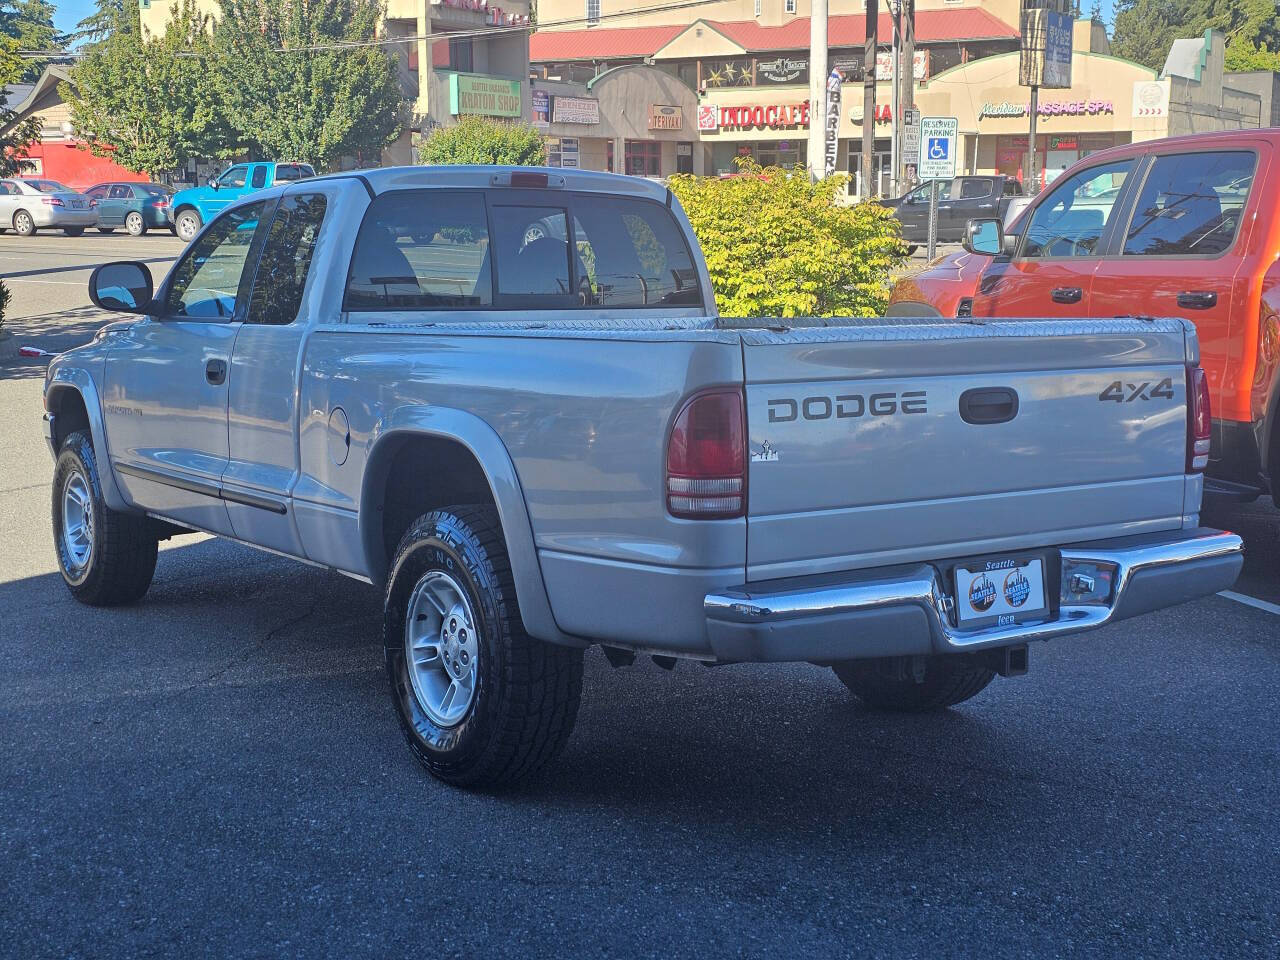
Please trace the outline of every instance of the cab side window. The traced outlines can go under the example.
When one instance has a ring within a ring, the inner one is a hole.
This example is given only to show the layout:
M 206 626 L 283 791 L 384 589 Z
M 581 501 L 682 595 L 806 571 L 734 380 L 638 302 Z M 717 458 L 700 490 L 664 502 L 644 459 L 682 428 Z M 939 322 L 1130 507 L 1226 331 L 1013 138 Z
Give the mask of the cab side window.
M 1024 259 L 1082 257 L 1093 255 L 1112 215 L 1125 181 L 1135 162 L 1129 159 L 1104 164 L 1081 171 L 1067 179 L 1056 182 L 1049 196 L 1036 207 L 1029 222 L 1019 256 Z
M 266 235 L 253 286 L 246 322 L 262 324 L 281 325 L 292 323 L 298 316 L 316 244 L 328 205 L 323 194 L 302 194 L 283 197 Z
M 164 301 L 166 315 L 172 318 L 229 320 L 234 316 L 239 300 L 240 286 L 254 237 L 266 205 L 266 200 L 230 210 L 219 216 L 191 247 L 175 269 Z
M 961 188 L 960 199 L 979 199 L 987 197 L 991 194 L 994 185 L 992 180 L 987 178 L 969 178 L 961 181 Z
M 266 166 L 258 166 L 253 169 L 251 184 L 252 188 L 259 189 L 265 187 L 267 170 Z
M 243 166 L 235 166 L 226 171 L 218 180 L 219 185 L 225 187 L 242 187 L 245 185 L 247 176 L 247 167 Z
M 1125 239 L 1123 255 L 1218 255 L 1227 251 L 1234 243 L 1253 182 L 1256 158 L 1250 151 L 1221 152 L 1166 155 L 1156 158 L 1143 185 Z

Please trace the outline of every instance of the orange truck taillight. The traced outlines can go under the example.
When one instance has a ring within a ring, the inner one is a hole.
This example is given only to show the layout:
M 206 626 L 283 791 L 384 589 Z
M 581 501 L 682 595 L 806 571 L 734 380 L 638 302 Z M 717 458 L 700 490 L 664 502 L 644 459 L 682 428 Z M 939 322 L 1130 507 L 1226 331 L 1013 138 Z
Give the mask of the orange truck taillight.
M 1187 473 L 1203 472 L 1208 464 L 1211 436 L 1211 412 L 1209 388 L 1204 370 L 1200 366 L 1188 368 L 1187 382 L 1188 410 L 1187 453 Z
M 745 515 L 746 505 L 746 469 L 744 412 L 742 394 L 737 389 L 702 393 L 689 399 L 680 410 L 673 425 L 667 447 L 666 480 L 667 504 L 672 516 L 695 519 L 731 518 Z

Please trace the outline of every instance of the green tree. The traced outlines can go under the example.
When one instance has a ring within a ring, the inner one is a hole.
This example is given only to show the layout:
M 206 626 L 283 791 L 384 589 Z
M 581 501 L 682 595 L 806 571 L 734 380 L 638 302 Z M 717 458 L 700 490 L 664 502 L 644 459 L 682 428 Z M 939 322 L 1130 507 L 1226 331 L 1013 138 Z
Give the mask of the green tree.
M 1270 69 L 1264 65 L 1272 61 L 1255 55 L 1280 52 L 1280 28 L 1277 24 L 1280 8 L 1276 0 L 1118 0 L 1112 44 L 1113 53 L 1159 70 L 1163 67 L 1174 39 L 1201 37 L 1207 29 L 1217 29 L 1225 35 L 1227 43 L 1227 69 Z M 1242 65 L 1260 63 L 1265 66 Z
M 126 5 L 124 0 L 95 0 L 95 11 L 77 23 L 76 30 L 68 35 L 68 39 L 88 45 L 104 41 L 117 30 L 127 28 L 126 15 Z M 137 16 L 136 6 L 132 12 Z
M 123 15 L 103 40 L 90 46 L 87 54 L 71 69 L 72 83 L 63 85 L 62 94 L 71 107 L 72 123 L 88 141 L 95 155 L 108 156 L 129 169 L 154 175 L 177 168 L 191 158 L 209 158 L 230 153 L 236 145 L 222 112 L 213 79 L 214 63 L 208 16 L 197 11 L 193 0 L 184 0 L 182 7 L 174 6 L 164 37 L 142 40 L 136 0 L 124 0 Z
M 54 5 L 47 0 L 5 0 L 0 6 L 0 33 L 17 41 L 19 49 L 33 51 L 61 50 L 63 45 L 62 38 L 53 24 Z M 49 58 L 27 57 L 19 78 L 19 82 L 31 82 L 38 79 Z
M 464 116 L 455 125 L 435 129 L 419 147 L 419 161 L 424 164 L 490 164 L 532 166 L 546 164 L 546 154 L 542 135 L 533 127 L 525 124 L 494 120 L 477 116 Z
M 12 176 L 30 169 L 31 165 L 27 159 L 27 146 L 40 136 L 40 122 L 34 117 L 18 123 L 15 111 L 8 106 L 0 106 L 0 176 Z M 7 103 L 10 85 L 20 80 L 28 66 L 18 54 L 21 45 L 17 39 L 0 33 L 0 88 Z
M 222 17 L 214 28 L 214 44 L 219 54 L 216 76 L 228 119 L 252 149 L 268 158 L 307 161 L 320 168 L 329 168 L 345 155 L 377 160 L 383 147 L 396 139 L 402 126 L 403 101 L 394 59 L 381 46 L 365 45 L 376 38 L 383 7 L 374 0 L 221 0 Z
M 791 172 L 775 167 L 762 169 L 750 159 L 741 162 L 741 175 L 727 179 L 676 175 L 668 182 L 683 206 L 702 247 L 721 313 L 727 316 L 880 316 L 887 305 L 892 271 L 905 263 L 905 251 L 896 222 L 884 207 L 870 201 L 850 206 L 837 202 L 849 177 L 838 175 L 813 183 L 801 167 Z

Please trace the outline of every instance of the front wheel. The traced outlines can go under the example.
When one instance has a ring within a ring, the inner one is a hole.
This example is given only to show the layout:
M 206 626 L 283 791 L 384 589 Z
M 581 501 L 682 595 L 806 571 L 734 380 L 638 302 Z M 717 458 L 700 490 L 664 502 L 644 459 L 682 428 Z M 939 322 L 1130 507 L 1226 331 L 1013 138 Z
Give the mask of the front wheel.
M 135 211 L 129 213 L 125 220 L 125 228 L 130 235 L 135 237 L 145 235 L 148 228 L 142 215 Z
M 108 606 L 134 602 L 143 596 L 151 583 L 157 560 L 157 539 L 147 517 L 113 510 L 106 506 L 101 490 L 95 451 L 88 435 L 78 431 L 70 434 L 62 444 L 54 474 L 52 509 L 53 535 L 61 572 L 69 590 L 78 601 L 92 606 Z
M 509 783 L 533 772 L 557 757 L 568 739 L 578 712 L 583 666 L 582 650 L 548 644 L 528 636 L 520 619 L 510 565 L 496 512 L 491 506 L 461 506 L 427 513 L 414 522 L 401 540 L 391 567 L 384 607 L 384 657 L 397 714 L 412 751 L 431 774 L 453 785 L 479 786 Z
M 833 665 L 835 674 L 853 694 L 869 706 L 882 709 L 907 712 L 926 712 L 944 709 L 972 698 L 984 689 L 996 676 L 993 670 L 973 664 L 966 656 L 951 655 L 920 658 L 894 658 L 847 661 Z
M 199 215 L 194 210 L 188 209 L 178 214 L 175 221 L 174 232 L 183 242 L 190 242 L 198 233 L 202 225 Z

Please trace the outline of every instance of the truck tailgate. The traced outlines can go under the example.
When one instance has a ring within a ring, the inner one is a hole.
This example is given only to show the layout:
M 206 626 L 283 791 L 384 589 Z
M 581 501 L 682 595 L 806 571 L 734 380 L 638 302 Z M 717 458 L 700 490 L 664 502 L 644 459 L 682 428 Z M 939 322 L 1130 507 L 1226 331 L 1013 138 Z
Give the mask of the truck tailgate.
M 1199 482 L 1185 475 L 1187 424 L 1186 363 L 1197 356 L 1193 328 L 1179 319 L 1074 321 L 913 322 L 851 321 L 838 327 L 743 331 L 749 445 L 748 581 L 1020 549 L 1184 526 L 1184 515 L 1197 511 Z

